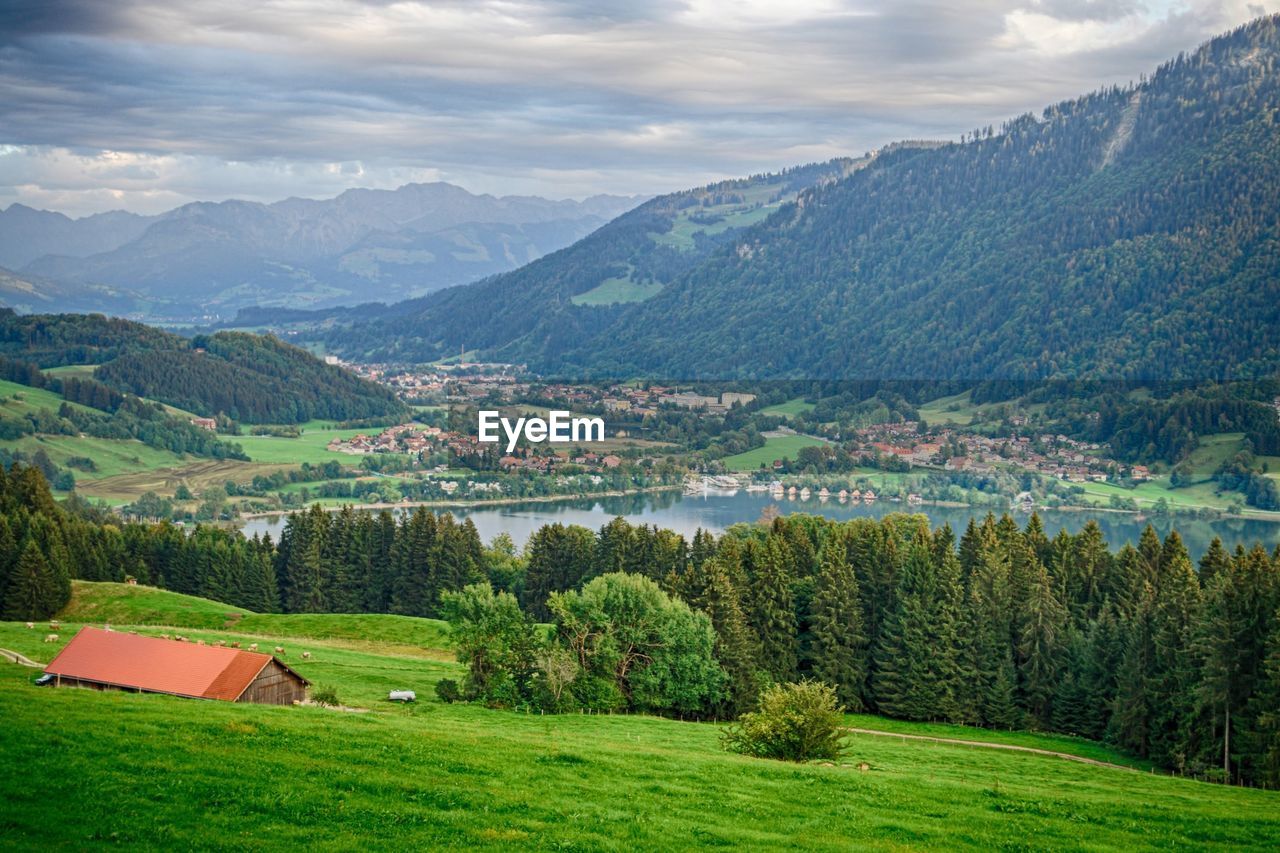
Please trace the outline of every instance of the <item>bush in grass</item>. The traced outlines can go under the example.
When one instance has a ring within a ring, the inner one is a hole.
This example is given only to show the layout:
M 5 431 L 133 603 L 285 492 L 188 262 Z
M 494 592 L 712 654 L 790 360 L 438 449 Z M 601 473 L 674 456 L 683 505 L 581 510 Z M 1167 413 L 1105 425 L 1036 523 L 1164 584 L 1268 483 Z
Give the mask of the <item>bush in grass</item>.
M 311 693 L 311 699 L 315 703 L 325 707 L 335 707 L 341 704 L 339 697 L 335 688 L 328 686 L 317 686 Z
M 841 733 L 843 707 L 839 705 L 833 688 L 817 682 L 804 682 L 772 685 L 761 694 L 757 709 L 744 714 L 722 734 L 722 743 L 729 750 L 756 757 L 795 761 L 837 758 L 842 750 Z
M 460 701 L 463 698 L 457 680 L 445 678 L 438 681 L 435 688 L 435 692 L 440 700 L 446 703 L 452 703 Z

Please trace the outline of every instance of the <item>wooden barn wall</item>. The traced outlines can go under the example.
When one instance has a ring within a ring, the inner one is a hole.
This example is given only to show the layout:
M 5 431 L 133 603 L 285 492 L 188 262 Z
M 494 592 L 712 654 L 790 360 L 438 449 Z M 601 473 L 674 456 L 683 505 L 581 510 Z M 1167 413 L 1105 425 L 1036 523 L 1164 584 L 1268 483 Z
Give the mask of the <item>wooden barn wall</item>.
M 238 701 L 265 704 L 287 705 L 305 699 L 305 687 L 299 678 L 273 660 L 266 666 L 245 691 Z

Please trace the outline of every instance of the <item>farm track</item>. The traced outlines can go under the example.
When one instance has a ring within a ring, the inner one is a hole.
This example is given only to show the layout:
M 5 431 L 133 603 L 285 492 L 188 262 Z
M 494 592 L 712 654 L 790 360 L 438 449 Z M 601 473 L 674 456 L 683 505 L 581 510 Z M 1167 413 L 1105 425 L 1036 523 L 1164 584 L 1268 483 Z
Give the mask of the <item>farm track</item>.
M 1085 764 L 1137 773 L 1142 772 L 1135 768 L 1067 753 L 1025 746 L 930 736 L 906 734 L 879 730 L 849 727 L 843 730 L 855 734 L 898 738 L 909 740 L 1020 752 L 1059 758 Z
M 31 660 L 20 653 L 5 649 L 0 649 L 0 657 L 9 662 L 29 667 L 41 668 L 46 665 Z

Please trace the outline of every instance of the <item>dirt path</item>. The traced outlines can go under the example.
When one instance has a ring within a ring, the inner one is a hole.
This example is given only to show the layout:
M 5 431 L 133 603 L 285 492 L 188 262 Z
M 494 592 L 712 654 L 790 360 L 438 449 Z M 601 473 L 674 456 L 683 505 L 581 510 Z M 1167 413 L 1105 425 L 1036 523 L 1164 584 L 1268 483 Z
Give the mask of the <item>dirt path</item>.
M 1132 772 L 1140 772 L 1137 768 L 1121 765 L 1062 752 L 1016 745 L 929 736 L 907 734 L 885 731 L 851 727 L 843 729 L 851 733 L 896 738 L 907 740 L 921 741 L 1028 753 L 1059 758 L 1089 765 L 1110 768 Z
M 30 667 L 39 668 L 43 668 L 44 664 L 37 663 L 16 652 L 5 649 L 0 649 L 0 657 L 10 662 Z

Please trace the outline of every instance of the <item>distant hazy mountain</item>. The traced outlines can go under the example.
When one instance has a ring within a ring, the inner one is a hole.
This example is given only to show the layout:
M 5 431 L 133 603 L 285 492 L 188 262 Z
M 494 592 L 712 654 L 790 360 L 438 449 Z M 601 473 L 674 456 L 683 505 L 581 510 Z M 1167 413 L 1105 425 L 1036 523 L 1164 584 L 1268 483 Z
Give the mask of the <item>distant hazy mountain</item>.
M 1089 376 L 1180 379 L 1276 376 L 1280 366 L 1280 17 L 1265 17 L 1166 63 L 1135 87 L 1106 89 L 967 136 L 957 144 L 887 148 L 837 180 L 820 181 L 749 223 L 750 196 L 731 209 L 744 228 L 713 234 L 731 220 L 718 211 L 704 216 L 697 196 L 655 199 L 573 246 L 516 271 L 353 320 L 326 339 L 354 355 L 416 359 L 478 348 L 493 358 L 523 361 L 546 373 L 653 377 L 1029 379 Z M 661 205 L 685 205 L 674 216 Z
M 289 199 L 272 204 L 237 201 L 193 203 L 151 218 L 116 212 L 76 219 L 15 204 L 0 213 L 0 265 L 14 270 L 34 288 L 26 302 L 11 301 L 0 286 L 5 303 L 24 310 L 55 294 L 60 310 L 105 310 L 156 318 L 178 318 L 234 314 L 238 308 L 252 305 L 303 308 L 404 299 L 520 266 L 575 241 L 639 202 L 636 198 L 597 196 L 581 201 L 555 201 L 534 197 L 476 195 L 447 183 L 411 184 L 396 190 L 350 190 L 330 200 Z
M 112 250 L 140 236 L 157 217 L 145 217 L 121 211 L 115 211 L 74 219 L 59 213 L 34 209 L 16 202 L 0 213 L 0 265 L 16 270 L 47 254 L 81 257 Z
M 68 284 L 29 274 L 21 274 L 0 266 L 0 305 L 25 313 L 36 313 L 59 309 L 68 305 L 75 305 L 77 310 L 109 313 L 117 310 L 121 306 L 145 304 L 146 300 L 139 294 L 111 286 Z
M 356 357 L 426 361 L 464 349 L 488 349 L 534 338 L 553 351 L 585 339 L 628 307 L 653 299 L 680 277 L 814 186 L 832 182 L 865 166 L 871 158 L 843 159 L 708 185 L 655 198 L 631 210 L 571 246 L 510 272 L 399 304 L 318 312 L 309 317 L 277 312 L 247 312 L 242 322 L 274 320 L 302 324 L 335 321 L 341 326 L 325 338 L 330 346 Z M 464 324 L 455 326 L 452 318 L 465 318 Z

